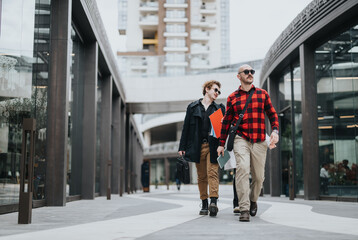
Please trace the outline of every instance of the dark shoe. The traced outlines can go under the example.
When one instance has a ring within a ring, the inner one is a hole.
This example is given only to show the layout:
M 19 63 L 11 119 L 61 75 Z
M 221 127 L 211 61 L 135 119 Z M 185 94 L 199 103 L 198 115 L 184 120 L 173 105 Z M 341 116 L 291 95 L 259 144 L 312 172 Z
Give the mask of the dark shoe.
M 218 212 L 217 202 L 217 198 L 211 198 L 211 201 L 209 207 L 210 216 L 216 216 Z
M 202 208 L 199 213 L 199 215 L 208 215 L 208 199 L 204 199 L 206 200 L 202 200 Z
M 234 199 L 233 202 L 233 213 L 236 214 L 240 213 L 240 211 L 239 204 L 237 199 Z
M 257 203 L 255 202 L 250 201 L 250 214 L 251 216 L 255 216 L 257 213 Z
M 240 213 L 240 208 L 238 207 L 236 207 L 233 209 L 233 213 L 236 214 Z
M 250 220 L 250 218 L 249 211 L 242 211 L 239 218 L 239 221 L 244 222 L 249 222 Z

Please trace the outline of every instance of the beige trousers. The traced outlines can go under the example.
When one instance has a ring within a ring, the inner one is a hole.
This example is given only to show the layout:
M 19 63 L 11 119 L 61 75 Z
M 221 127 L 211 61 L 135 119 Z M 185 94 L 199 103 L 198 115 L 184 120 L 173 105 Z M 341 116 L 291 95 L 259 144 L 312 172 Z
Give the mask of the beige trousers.
M 208 143 L 204 143 L 201 147 L 200 163 L 196 163 L 197 172 L 198 178 L 198 186 L 201 200 L 207 199 L 209 197 L 214 197 L 218 198 L 219 180 L 219 165 L 216 163 L 214 164 L 210 162 L 210 156 L 209 145 Z M 208 193 L 208 185 L 209 187 L 209 196 Z
M 234 142 L 234 146 L 233 150 L 235 155 L 236 161 L 236 186 L 237 194 L 239 199 L 239 203 L 240 211 L 249 211 L 250 207 L 250 201 L 257 202 L 258 198 L 259 197 L 264 179 L 265 161 L 266 161 L 267 145 L 265 141 L 257 143 L 251 143 L 239 136 L 236 136 Z M 250 171 L 252 179 L 251 186 L 249 181 Z

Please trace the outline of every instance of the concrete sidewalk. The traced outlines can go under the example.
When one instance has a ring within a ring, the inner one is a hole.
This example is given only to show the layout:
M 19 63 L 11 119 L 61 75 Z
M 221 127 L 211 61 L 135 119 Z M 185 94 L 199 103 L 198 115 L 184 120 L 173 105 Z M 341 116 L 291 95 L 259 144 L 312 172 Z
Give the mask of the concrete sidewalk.
M 84 200 L 67 203 L 66 207 L 45 207 L 33 209 L 32 216 L 32 224 L 24 225 L 17 224 L 18 213 L 0 215 L 0 239 L 89 239 L 134 239 L 138 238 L 147 239 L 237 239 L 241 237 L 251 239 L 358 239 L 358 203 L 323 201 L 307 201 L 300 199 L 291 201 L 286 198 L 260 197 L 258 204 L 259 209 L 256 217 L 252 217 L 249 223 L 238 222 L 239 215 L 232 214 L 232 185 L 220 185 L 219 212 L 217 217 L 202 216 L 198 215 L 201 203 L 196 185 L 182 185 L 181 191 L 177 191 L 175 186 L 171 186 L 167 191 L 165 186 L 160 186 L 156 190 L 153 186 L 150 193 L 139 192 L 121 197 L 112 194 L 112 200 L 108 200 L 104 197 L 99 197 L 94 200 Z

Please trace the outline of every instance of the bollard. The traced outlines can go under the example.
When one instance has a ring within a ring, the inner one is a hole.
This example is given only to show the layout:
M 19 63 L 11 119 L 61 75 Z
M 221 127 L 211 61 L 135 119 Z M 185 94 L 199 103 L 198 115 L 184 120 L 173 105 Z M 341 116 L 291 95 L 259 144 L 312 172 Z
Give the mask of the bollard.
M 111 168 L 112 162 L 113 161 L 109 160 L 107 162 L 107 200 L 110 200 L 111 198 Z
M 120 168 L 120 174 L 119 189 L 119 196 L 121 197 L 123 194 L 124 176 L 124 169 L 122 165 Z
M 36 127 L 36 120 L 32 118 L 23 119 L 22 147 L 21 161 L 20 168 L 20 190 L 19 203 L 18 224 L 27 224 L 31 223 L 32 217 L 32 209 L 33 187 L 33 168 L 34 142 L 34 138 Z
M 292 160 L 290 160 L 289 163 L 289 198 L 290 200 L 294 200 L 295 196 L 294 181 L 295 181 L 294 176 L 294 165 Z

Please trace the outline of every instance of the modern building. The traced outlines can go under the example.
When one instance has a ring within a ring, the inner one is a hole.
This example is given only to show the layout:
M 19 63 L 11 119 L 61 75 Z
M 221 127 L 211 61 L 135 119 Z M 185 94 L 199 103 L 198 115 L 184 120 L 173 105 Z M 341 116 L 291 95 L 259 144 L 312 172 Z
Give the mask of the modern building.
M 123 191 L 129 193 L 141 188 L 140 178 L 143 149 L 142 137 L 131 114 L 127 111 L 126 94 L 123 89 L 116 57 L 112 52 L 95 0 L 78 1 L 64 0 L 0 0 L 0 213 L 17 211 L 19 207 L 19 190 L 33 194 L 32 203 L 34 207 L 47 206 L 63 206 L 69 201 L 84 199 L 92 199 L 98 196 L 108 196 L 112 193 L 122 195 Z
M 358 1 L 330 0 L 331 1 L 314 0 L 296 17 L 279 37 L 268 52 L 264 60 L 261 76 L 261 85 L 269 91 L 274 105 L 279 114 L 280 124 L 280 142 L 278 148 L 269 152 L 264 191 L 273 196 L 285 194 L 291 197 L 300 196 L 306 199 L 324 199 L 358 201 L 358 195 L 358 61 Z
M 229 33 L 229 0 L 119 0 L 119 33 L 125 35 L 127 40 L 126 52 L 118 52 L 119 59 L 122 66 L 126 66 L 123 74 L 131 76 L 153 76 L 158 74 L 170 76 L 183 75 L 188 72 L 196 72 L 229 64 L 230 60 Z

